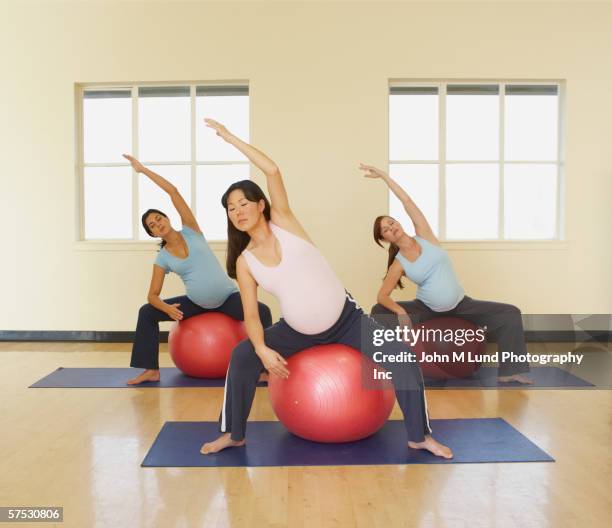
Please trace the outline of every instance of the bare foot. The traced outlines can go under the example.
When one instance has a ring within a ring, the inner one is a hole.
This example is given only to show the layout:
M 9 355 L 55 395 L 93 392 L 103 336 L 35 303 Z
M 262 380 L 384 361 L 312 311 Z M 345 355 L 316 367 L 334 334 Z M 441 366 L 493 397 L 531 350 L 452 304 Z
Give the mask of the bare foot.
M 259 377 L 258 382 L 266 382 L 266 384 L 269 380 L 269 374 L 266 372 L 262 372 Z
M 201 447 L 200 452 L 203 454 L 209 454 L 216 453 L 226 448 L 233 447 L 238 447 L 246 445 L 245 439 L 239 441 L 231 440 L 231 433 L 225 433 L 214 441 L 206 443 Z
M 499 376 L 498 379 L 499 382 L 513 382 L 513 381 L 524 384 L 534 384 L 533 380 L 532 380 L 525 375 L 521 374 L 513 374 L 515 375 L 505 376 Z
M 436 456 L 440 456 L 446 459 L 450 459 L 453 458 L 453 454 L 450 448 L 438 442 L 430 435 L 426 435 L 424 442 L 408 442 L 409 447 L 415 449 L 424 449 L 429 451 Z
M 160 370 L 150 369 L 146 370 L 138 376 L 126 382 L 129 385 L 136 385 L 140 384 L 144 382 L 156 382 L 160 381 Z

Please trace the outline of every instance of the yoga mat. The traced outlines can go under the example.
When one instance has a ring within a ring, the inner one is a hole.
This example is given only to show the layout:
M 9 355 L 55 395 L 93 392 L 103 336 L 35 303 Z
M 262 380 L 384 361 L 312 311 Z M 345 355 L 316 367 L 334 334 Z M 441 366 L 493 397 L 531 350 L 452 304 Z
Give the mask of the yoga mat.
M 472 376 L 468 378 L 444 380 L 438 380 L 427 378 L 424 379 L 426 388 L 433 389 L 487 388 L 485 389 L 516 388 L 528 389 L 539 388 L 561 388 L 584 387 L 593 387 L 596 386 L 558 367 L 533 367 L 527 375 L 535 382 L 531 385 L 527 385 L 516 382 L 500 382 L 497 380 L 498 372 L 498 367 L 481 367 Z
M 224 387 L 225 378 L 213 379 L 193 378 L 185 375 L 175 367 L 161 367 L 160 372 L 160 382 L 148 382 L 135 386 L 130 386 L 125 383 L 136 376 L 142 370 L 131 368 L 60 368 L 31 385 L 30 388 L 147 388 L 206 387 Z M 259 386 L 267 386 L 266 382 L 257 384 Z
M 259 421 L 249 422 L 247 430 L 247 446 L 238 448 L 231 448 L 212 455 L 203 455 L 198 451 L 204 442 L 214 439 L 219 435 L 217 422 L 166 422 L 142 463 L 142 467 L 250 467 L 273 466 L 327 466 L 405 464 L 432 464 L 522 462 L 555 462 L 552 458 L 504 420 L 500 418 L 478 419 L 440 419 L 430 421 L 437 440 L 451 447 L 454 453 L 454 459 L 446 460 L 421 450 L 414 450 L 407 447 L 404 423 L 398 420 L 388 421 L 378 433 L 361 441 L 341 444 L 323 444 L 304 440 L 288 432 L 279 421 Z
M 425 387 L 432 389 L 488 388 L 492 389 L 505 388 L 520 388 L 524 389 L 539 388 L 553 388 L 594 387 L 594 385 L 557 367 L 533 367 L 529 375 L 534 381 L 534 385 L 524 385 L 516 382 L 502 383 L 497 382 L 497 367 L 481 367 L 473 377 L 463 379 L 441 380 L 425 379 Z M 130 368 L 60 368 L 31 385 L 30 388 L 135 388 L 127 385 L 126 381 L 136 376 L 139 370 Z M 186 376 L 176 368 L 165 367 L 160 369 L 161 373 L 161 381 L 154 383 L 149 382 L 136 386 L 137 388 L 196 387 L 224 387 L 225 378 L 215 379 L 205 379 L 193 378 Z M 266 386 L 266 383 L 261 383 L 257 386 Z

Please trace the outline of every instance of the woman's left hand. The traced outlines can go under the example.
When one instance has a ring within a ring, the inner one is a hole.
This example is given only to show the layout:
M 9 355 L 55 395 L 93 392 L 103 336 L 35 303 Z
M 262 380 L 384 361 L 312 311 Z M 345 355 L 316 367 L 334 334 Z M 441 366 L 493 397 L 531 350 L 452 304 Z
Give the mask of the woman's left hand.
M 365 172 L 364 176 L 370 178 L 383 178 L 387 176 L 387 173 L 373 166 L 366 165 L 360 162 L 359 169 Z

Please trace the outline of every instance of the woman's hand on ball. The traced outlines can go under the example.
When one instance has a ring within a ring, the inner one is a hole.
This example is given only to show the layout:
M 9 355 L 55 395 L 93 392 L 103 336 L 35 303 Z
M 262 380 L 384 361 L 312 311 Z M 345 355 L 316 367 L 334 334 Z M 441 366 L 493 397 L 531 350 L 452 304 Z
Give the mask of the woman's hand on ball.
M 267 370 L 272 374 L 282 378 L 288 378 L 289 372 L 287 368 L 286 369 L 287 361 L 278 353 L 269 347 L 265 347 L 257 351 L 257 352 L 266 370 Z
M 179 321 L 183 319 L 183 312 L 177 308 L 181 305 L 179 303 L 175 303 L 175 304 L 170 305 L 169 304 L 167 310 L 166 308 L 166 312 L 170 318 L 176 321 Z

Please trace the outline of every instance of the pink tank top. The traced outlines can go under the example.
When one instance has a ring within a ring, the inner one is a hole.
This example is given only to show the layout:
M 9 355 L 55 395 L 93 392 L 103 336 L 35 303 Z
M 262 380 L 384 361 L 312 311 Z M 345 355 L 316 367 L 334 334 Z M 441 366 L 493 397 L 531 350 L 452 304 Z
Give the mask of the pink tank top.
M 278 299 L 283 317 L 292 328 L 303 334 L 311 335 L 320 333 L 332 327 L 339 318 L 346 300 L 346 293 L 342 284 L 318 249 L 311 243 L 270 222 L 270 229 L 277 239 L 281 248 L 282 256 L 281 262 L 275 267 L 263 265 L 250 251 L 244 249 L 243 254 L 253 276 L 259 285 Z

